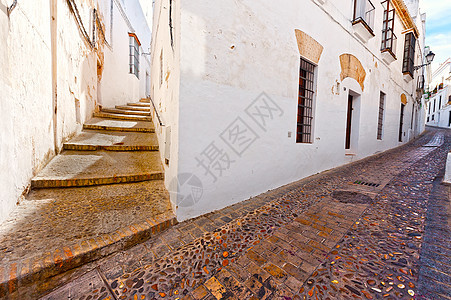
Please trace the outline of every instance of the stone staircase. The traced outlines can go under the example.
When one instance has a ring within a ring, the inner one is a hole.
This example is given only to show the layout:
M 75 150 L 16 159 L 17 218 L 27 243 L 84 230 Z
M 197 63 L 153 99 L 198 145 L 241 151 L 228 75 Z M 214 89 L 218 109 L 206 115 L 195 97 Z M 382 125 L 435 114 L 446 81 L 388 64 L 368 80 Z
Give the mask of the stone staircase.
M 158 143 L 150 114 L 150 104 L 148 99 L 143 99 L 139 102 L 103 109 L 84 125 L 81 133 L 62 146 L 64 150 L 51 161 L 31 182 L 32 191 L 19 206 L 12 218 L 0 226 L 0 298 L 6 295 L 12 295 L 31 282 L 48 278 L 120 250 L 128 248 L 177 223 L 170 204 L 169 195 L 164 185 L 164 170 L 160 160 Z

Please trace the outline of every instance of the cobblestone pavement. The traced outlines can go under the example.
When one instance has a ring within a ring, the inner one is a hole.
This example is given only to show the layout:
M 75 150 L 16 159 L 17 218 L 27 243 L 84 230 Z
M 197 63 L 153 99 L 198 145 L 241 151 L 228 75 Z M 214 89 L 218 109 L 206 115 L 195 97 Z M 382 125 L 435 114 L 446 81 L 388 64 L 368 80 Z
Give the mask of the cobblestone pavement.
M 451 133 L 443 130 L 430 129 L 427 133 L 413 143 L 349 165 L 288 185 L 212 214 L 178 224 L 159 237 L 60 277 L 45 285 L 47 288 L 65 282 L 62 286 L 41 299 L 286 299 L 451 299 L 450 265 L 449 186 L 440 185 L 440 175 L 444 168 L 447 153 L 451 145 Z M 422 147 L 432 140 L 433 144 Z

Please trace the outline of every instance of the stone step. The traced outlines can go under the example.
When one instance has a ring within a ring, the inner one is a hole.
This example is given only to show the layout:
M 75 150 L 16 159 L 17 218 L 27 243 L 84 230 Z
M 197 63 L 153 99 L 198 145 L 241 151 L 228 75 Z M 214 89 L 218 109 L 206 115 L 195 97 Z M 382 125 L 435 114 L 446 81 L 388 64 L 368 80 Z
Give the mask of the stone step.
M 147 132 L 151 133 L 155 132 L 154 126 L 151 122 L 143 121 L 134 121 L 116 120 L 112 120 L 101 118 L 93 118 L 85 123 L 83 127 L 84 129 L 97 130 L 117 131 L 124 132 Z
M 161 164 L 159 152 L 149 151 L 121 152 L 97 151 L 68 151 L 66 150 L 54 158 L 37 176 L 32 179 L 31 184 L 32 188 L 48 188 L 102 185 L 157 180 L 162 180 L 164 177 L 164 171 Z
M 63 145 L 65 150 L 90 151 L 100 150 L 113 151 L 159 151 L 157 136 L 153 134 L 138 132 L 132 132 L 104 131 L 98 131 L 88 130 L 83 132 Z
M 107 113 L 102 112 L 98 113 L 94 113 L 94 117 L 104 118 L 111 119 L 125 120 L 136 121 L 152 121 L 152 118 L 149 116 L 127 115 L 123 114 L 111 113 Z
M 127 105 L 125 106 L 116 106 L 115 108 L 117 109 L 129 111 L 135 111 L 148 112 L 146 113 L 150 114 L 150 109 L 149 107 L 145 107 L 131 106 Z
M 101 111 L 101 112 L 108 113 L 125 115 L 142 116 L 150 116 L 150 111 L 148 112 L 137 111 L 131 110 L 127 110 L 112 108 L 103 108 Z
M 146 182 L 94 187 L 33 190 L 20 204 L 11 217 L 0 226 L 0 248 L 9 250 L 0 252 L 0 300 L 20 290 L 27 290 L 29 285 L 49 278 L 98 259 L 129 248 L 159 234 L 177 223 L 176 219 L 172 211 L 168 193 L 165 188 L 163 181 Z M 34 297 L 14 297 L 10 299 L 37 299 Z
M 142 98 L 144 99 L 140 99 L 140 102 L 145 103 L 150 103 L 150 99 L 146 98 Z
M 134 103 L 127 103 L 128 106 L 135 106 L 142 107 L 146 107 L 150 108 L 150 103 L 136 102 Z

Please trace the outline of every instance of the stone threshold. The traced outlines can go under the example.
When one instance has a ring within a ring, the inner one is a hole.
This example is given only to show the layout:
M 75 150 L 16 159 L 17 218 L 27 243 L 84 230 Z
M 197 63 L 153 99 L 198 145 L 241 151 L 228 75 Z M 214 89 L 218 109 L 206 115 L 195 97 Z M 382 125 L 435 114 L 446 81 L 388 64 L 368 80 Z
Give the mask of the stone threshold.
M 144 222 L 135 224 L 118 229 L 112 233 L 104 234 L 63 246 L 43 254 L 39 254 L 34 257 L 16 261 L 12 261 L 5 265 L 0 266 L 0 299 L 16 292 L 20 288 L 22 289 L 36 281 L 41 281 L 85 264 L 94 261 L 118 251 L 125 250 L 154 236 L 177 224 L 178 222 L 175 216 L 171 211 L 148 219 Z

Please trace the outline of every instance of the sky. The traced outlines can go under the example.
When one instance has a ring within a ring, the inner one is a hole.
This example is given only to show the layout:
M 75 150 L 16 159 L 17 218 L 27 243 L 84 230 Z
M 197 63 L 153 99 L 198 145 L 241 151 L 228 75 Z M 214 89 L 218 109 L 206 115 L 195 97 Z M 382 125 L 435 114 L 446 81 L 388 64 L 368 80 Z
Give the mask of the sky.
M 420 5 L 421 12 L 426 12 L 426 46 L 430 46 L 431 51 L 436 54 L 436 55 L 432 64 L 432 70 L 436 70 L 440 64 L 444 62 L 447 58 L 451 57 L 451 0 L 421 0 Z

